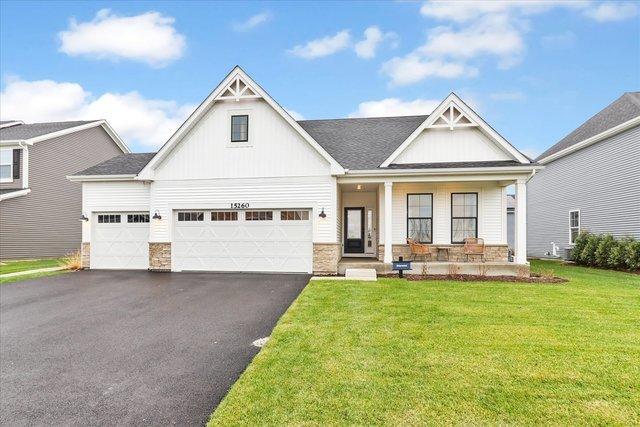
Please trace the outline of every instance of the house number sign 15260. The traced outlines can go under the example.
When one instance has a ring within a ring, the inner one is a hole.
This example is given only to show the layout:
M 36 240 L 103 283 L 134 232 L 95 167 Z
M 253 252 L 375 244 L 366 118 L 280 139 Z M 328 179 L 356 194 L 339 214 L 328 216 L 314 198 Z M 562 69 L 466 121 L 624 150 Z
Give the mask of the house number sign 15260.
M 250 207 L 249 203 L 243 202 L 233 202 L 235 203 L 230 203 L 230 208 L 233 209 L 246 209 Z

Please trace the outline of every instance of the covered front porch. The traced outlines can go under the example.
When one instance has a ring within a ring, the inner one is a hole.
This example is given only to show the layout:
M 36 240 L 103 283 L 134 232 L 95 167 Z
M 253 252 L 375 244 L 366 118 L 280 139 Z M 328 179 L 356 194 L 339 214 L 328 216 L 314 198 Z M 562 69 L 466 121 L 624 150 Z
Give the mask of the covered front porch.
M 522 275 L 524 266 L 528 272 L 526 254 L 526 181 L 529 175 L 491 173 L 450 176 L 418 174 L 411 176 L 375 176 L 372 172 L 372 176 L 346 176 L 338 179 L 338 234 L 341 248 L 337 274 L 343 274 L 347 268 L 374 268 L 379 274 L 391 273 L 391 261 L 414 259 L 407 239 L 429 246 L 430 257 L 415 257 L 412 274 L 424 274 Z M 514 253 L 510 253 L 507 241 L 507 188 L 514 184 L 517 197 Z M 480 238 L 483 244 L 482 255 L 468 257 L 463 250 L 466 238 Z

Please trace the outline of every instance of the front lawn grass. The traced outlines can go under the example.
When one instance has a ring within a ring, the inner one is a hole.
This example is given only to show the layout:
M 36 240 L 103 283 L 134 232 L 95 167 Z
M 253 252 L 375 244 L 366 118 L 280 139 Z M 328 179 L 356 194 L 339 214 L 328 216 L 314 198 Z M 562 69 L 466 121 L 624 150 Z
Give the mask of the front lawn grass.
M 267 345 L 259 353 L 211 417 L 208 425 L 367 424 L 610 424 L 627 425 L 640 423 L 640 275 L 568 266 L 546 261 L 533 261 L 533 270 L 554 269 L 557 275 L 570 279 L 569 283 L 555 284 L 432 281 L 416 282 L 387 278 L 376 282 L 312 281 L 280 320 Z
M 19 282 L 43 277 L 53 276 L 61 274 L 70 273 L 70 270 L 57 270 L 59 271 L 54 271 L 35 273 L 16 276 L 10 277 L 4 277 L 0 278 L 0 285 L 11 283 Z
M 44 268 L 56 267 L 60 266 L 62 262 L 62 258 L 47 258 L 45 259 L 23 260 L 12 260 L 0 262 L 0 274 L 5 274 L 23 271 L 34 270 Z

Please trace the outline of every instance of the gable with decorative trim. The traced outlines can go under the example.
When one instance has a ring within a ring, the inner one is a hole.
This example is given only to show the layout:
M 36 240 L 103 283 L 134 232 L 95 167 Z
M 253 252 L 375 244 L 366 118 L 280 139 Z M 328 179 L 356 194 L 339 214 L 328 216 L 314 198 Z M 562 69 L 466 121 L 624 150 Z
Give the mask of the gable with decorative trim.
M 154 179 L 160 180 L 237 178 L 262 178 L 273 177 L 330 175 L 330 163 L 315 150 L 264 100 L 252 98 L 239 100 L 220 100 L 199 120 L 176 147 L 155 170 Z M 233 142 L 231 120 L 235 116 L 246 117 L 246 141 Z
M 451 93 L 432 113 L 380 166 L 385 167 L 395 163 L 424 163 L 449 162 L 515 160 L 526 165 L 531 161 L 516 149 L 491 127 L 455 94 Z
M 237 65 L 204 101 L 198 107 L 163 146 L 149 163 L 143 169 L 136 178 L 143 180 L 154 179 L 155 172 L 165 160 L 182 142 L 191 131 L 218 102 L 235 102 L 240 106 L 242 102 L 260 99 L 267 104 L 312 148 L 330 164 L 330 174 L 341 174 L 345 172 L 340 164 L 301 127 L 284 109 Z

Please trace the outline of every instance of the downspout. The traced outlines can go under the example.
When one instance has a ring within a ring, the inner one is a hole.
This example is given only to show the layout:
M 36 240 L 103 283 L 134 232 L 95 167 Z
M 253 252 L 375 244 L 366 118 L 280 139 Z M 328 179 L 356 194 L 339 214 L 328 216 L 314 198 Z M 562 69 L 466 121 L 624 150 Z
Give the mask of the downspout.
M 29 189 L 29 153 L 28 146 L 23 140 L 17 144 L 23 149 L 22 164 L 22 189 Z

